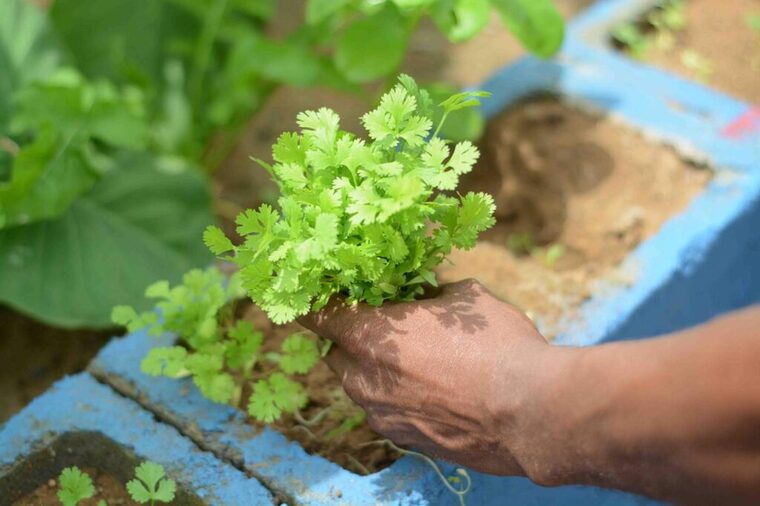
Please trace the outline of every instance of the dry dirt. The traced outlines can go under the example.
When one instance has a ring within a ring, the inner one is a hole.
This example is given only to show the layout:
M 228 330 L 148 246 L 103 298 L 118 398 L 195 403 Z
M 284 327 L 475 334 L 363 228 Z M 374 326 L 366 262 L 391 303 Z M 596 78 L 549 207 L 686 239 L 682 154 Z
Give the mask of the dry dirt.
M 499 222 L 472 251 L 456 252 L 450 256 L 452 264 L 442 266 L 439 271 L 444 282 L 473 277 L 487 285 L 494 293 L 540 320 L 548 337 L 556 335 L 561 317 L 580 305 L 590 294 L 598 279 L 626 280 L 615 268 L 636 245 L 656 232 L 666 220 L 685 208 L 711 177 L 710 171 L 685 162 L 671 148 L 645 140 L 636 131 L 607 119 L 569 106 L 554 98 L 535 98 L 515 106 L 492 120 L 481 143 L 482 158 L 464 185 L 465 190 L 489 191 L 496 197 Z M 554 265 L 532 255 L 517 256 L 506 247 L 508 236 L 527 233 L 539 245 L 561 244 L 565 252 Z

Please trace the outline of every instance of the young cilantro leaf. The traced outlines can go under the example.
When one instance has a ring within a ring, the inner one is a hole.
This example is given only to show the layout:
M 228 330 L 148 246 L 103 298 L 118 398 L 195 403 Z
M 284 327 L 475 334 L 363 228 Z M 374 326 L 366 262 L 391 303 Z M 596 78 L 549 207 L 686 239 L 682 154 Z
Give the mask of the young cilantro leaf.
M 58 498 L 64 506 L 76 506 L 81 501 L 92 497 L 96 493 L 90 476 L 83 472 L 77 467 L 69 467 L 62 470 L 59 479 L 59 491 L 56 493 Z
M 165 477 L 165 471 L 162 466 L 154 462 L 146 461 L 141 464 L 136 468 L 135 473 L 136 478 L 129 481 L 126 486 L 131 498 L 140 504 L 151 503 L 151 506 L 156 501 L 168 503 L 174 500 L 176 491 L 176 482 Z
M 160 347 L 151 349 L 147 356 L 141 361 L 141 371 L 146 374 L 153 376 L 165 376 L 175 378 L 181 377 L 186 369 L 185 364 L 187 356 L 187 350 L 180 346 L 174 346 L 170 347 Z
M 260 422 L 271 423 L 279 419 L 283 412 L 290 413 L 305 406 L 308 401 L 305 391 L 301 384 L 290 379 L 281 373 L 274 373 L 267 379 L 263 379 L 256 382 L 253 387 L 253 391 L 248 404 L 248 413 Z
M 316 343 L 312 340 L 300 334 L 293 334 L 284 340 L 282 347 L 282 356 L 280 357 L 279 366 L 286 374 L 307 374 L 320 358 L 319 351 Z

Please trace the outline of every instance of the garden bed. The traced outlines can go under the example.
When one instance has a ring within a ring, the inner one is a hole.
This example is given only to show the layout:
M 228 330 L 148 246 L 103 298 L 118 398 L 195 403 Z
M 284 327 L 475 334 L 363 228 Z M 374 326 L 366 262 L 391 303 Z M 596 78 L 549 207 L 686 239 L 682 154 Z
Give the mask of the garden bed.
M 685 0 L 680 16 L 684 26 L 672 32 L 672 39 L 663 44 L 656 42 L 657 31 L 647 19 L 656 10 L 649 10 L 643 15 L 633 20 L 640 33 L 646 40 L 645 47 L 638 56 L 645 63 L 666 69 L 691 79 L 699 80 L 736 97 L 760 105 L 760 26 L 753 28 L 752 16 L 760 17 L 760 5 L 752 0 L 728 0 L 720 3 L 720 9 L 711 0 Z M 613 38 L 612 43 L 620 50 L 631 51 Z
M 0 505 L 59 504 L 48 500 L 58 484 L 53 483 L 65 467 L 76 466 L 89 471 L 99 487 L 97 498 L 123 499 L 124 483 L 135 477 L 135 464 L 149 460 L 163 466 L 169 479 L 175 480 L 177 487 L 175 503 L 190 506 L 213 504 L 271 506 L 275 500 L 259 482 L 197 447 L 173 428 L 160 423 L 133 401 L 122 397 L 87 374 L 80 374 L 60 381 L 0 427 Z M 118 505 L 119 501 L 109 501 L 109 505 Z
M 644 137 L 638 132 L 607 117 L 566 103 L 554 96 L 528 99 L 510 108 L 491 120 L 481 147 L 484 156 L 465 184 L 466 189 L 492 192 L 496 196 L 498 224 L 484 236 L 474 251 L 455 251 L 439 270 L 443 281 L 454 281 L 470 277 L 477 278 L 501 298 L 519 307 L 539 321 L 548 337 L 555 337 L 562 329 L 561 320 L 572 316 L 591 295 L 600 279 L 627 285 L 635 281 L 636 272 L 623 272 L 616 267 L 636 246 L 656 233 L 664 222 L 684 209 L 694 197 L 702 191 L 712 176 L 705 167 L 686 160 L 672 148 Z
M 83 506 L 94 505 L 103 498 L 111 506 L 134 504 L 126 490 L 124 484 L 134 477 L 134 469 L 140 461 L 112 440 L 96 432 L 70 432 L 62 435 L 44 448 L 36 451 L 28 457 L 10 473 L 0 479 L 0 496 L 10 501 L 13 506 L 26 506 L 57 505 L 58 477 L 62 469 L 72 466 L 78 466 L 92 478 L 96 493 L 91 499 L 81 502 Z M 191 506 L 200 506 L 204 504 L 198 497 L 178 488 L 175 499 L 176 503 Z

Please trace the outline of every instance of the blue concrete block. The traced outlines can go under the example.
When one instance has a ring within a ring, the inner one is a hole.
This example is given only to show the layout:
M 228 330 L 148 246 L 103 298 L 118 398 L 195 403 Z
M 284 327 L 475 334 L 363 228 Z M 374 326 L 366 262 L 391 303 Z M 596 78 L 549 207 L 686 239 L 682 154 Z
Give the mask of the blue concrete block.
M 140 332 L 112 341 L 89 366 L 92 373 L 110 382 L 125 395 L 138 397 L 146 407 L 206 448 L 246 469 L 292 505 L 389 505 L 442 506 L 458 504 L 456 498 L 447 491 L 427 465 L 412 457 L 404 457 L 385 470 L 369 476 L 357 475 L 318 456 L 310 456 L 297 444 L 289 441 L 277 431 L 266 428 L 260 432 L 247 425 L 243 413 L 231 407 L 215 404 L 203 398 L 190 381 L 150 377 L 139 372 L 139 363 L 151 347 L 170 344 L 173 340 L 169 335 L 158 339 Z M 470 505 L 615 505 L 628 506 L 657 504 L 651 501 L 630 495 L 588 487 L 541 488 L 524 479 L 494 477 L 472 472 L 473 488 L 467 499 Z M 443 466 L 451 472 L 452 466 Z
M 259 506 L 273 506 L 273 496 L 257 481 L 232 466 L 217 459 L 211 453 L 202 451 L 191 441 L 180 434 L 172 427 L 155 421 L 152 414 L 144 410 L 136 403 L 117 394 L 110 388 L 97 382 L 87 373 L 60 380 L 46 393 L 36 399 L 23 410 L 0 427 L 0 483 L 35 452 L 49 446 L 58 438 L 77 433 L 96 434 L 123 448 L 141 460 L 150 460 L 161 464 L 166 470 L 168 476 L 177 481 L 178 487 L 199 498 L 206 504 L 236 506 L 246 505 Z M 0 496 L 0 504 L 7 504 Z
M 580 316 L 565 322 L 567 331 L 558 337 L 558 344 L 589 345 L 611 340 L 651 336 L 700 322 L 718 313 L 760 300 L 760 146 L 753 136 L 724 135 L 728 126 L 749 110 L 749 106 L 696 85 L 616 59 L 614 66 L 586 53 L 590 50 L 571 39 L 563 56 L 554 63 L 527 58 L 500 71 L 480 87 L 494 94 L 485 104 L 486 115 L 493 115 L 519 100 L 541 92 L 555 93 L 572 103 L 598 110 L 642 132 L 649 140 L 672 145 L 685 157 L 707 163 L 716 171 L 713 180 L 685 211 L 669 220 L 658 234 L 640 245 L 624 263 L 624 268 L 635 274 L 632 286 L 603 285 L 583 308 Z M 148 377 L 139 372 L 139 362 L 151 347 L 174 341 L 168 336 L 157 340 L 138 333 L 113 341 L 92 363 L 89 370 L 176 426 L 204 446 L 246 469 L 294 505 L 362 504 L 442 505 L 456 503 L 427 466 L 411 457 L 403 458 L 387 469 L 370 476 L 358 476 L 319 457 L 307 455 L 302 448 L 271 429 L 257 432 L 245 424 L 243 414 L 231 407 L 216 405 L 202 398 L 190 382 Z M 541 488 L 524 479 L 500 478 L 474 473 L 470 504 L 548 505 L 656 504 L 641 497 L 588 487 Z M 601 2 L 601 6 L 624 2 Z

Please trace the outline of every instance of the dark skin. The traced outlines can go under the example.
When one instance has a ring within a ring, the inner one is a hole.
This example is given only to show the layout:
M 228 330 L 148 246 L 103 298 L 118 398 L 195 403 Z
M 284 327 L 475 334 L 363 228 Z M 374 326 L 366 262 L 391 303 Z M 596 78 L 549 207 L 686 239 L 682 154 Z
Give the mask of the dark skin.
M 475 280 L 445 286 L 435 298 L 374 308 L 363 304 L 347 306 L 336 300 L 321 312 L 302 318 L 301 324 L 336 343 L 326 360 L 340 378 L 349 396 L 366 410 L 371 428 L 398 444 L 489 474 L 525 476 L 542 485 L 586 484 L 621 489 L 681 504 L 760 504 L 760 308 L 752 308 L 716 319 L 700 327 L 658 338 L 581 348 L 551 346 L 523 313 L 493 296 Z

